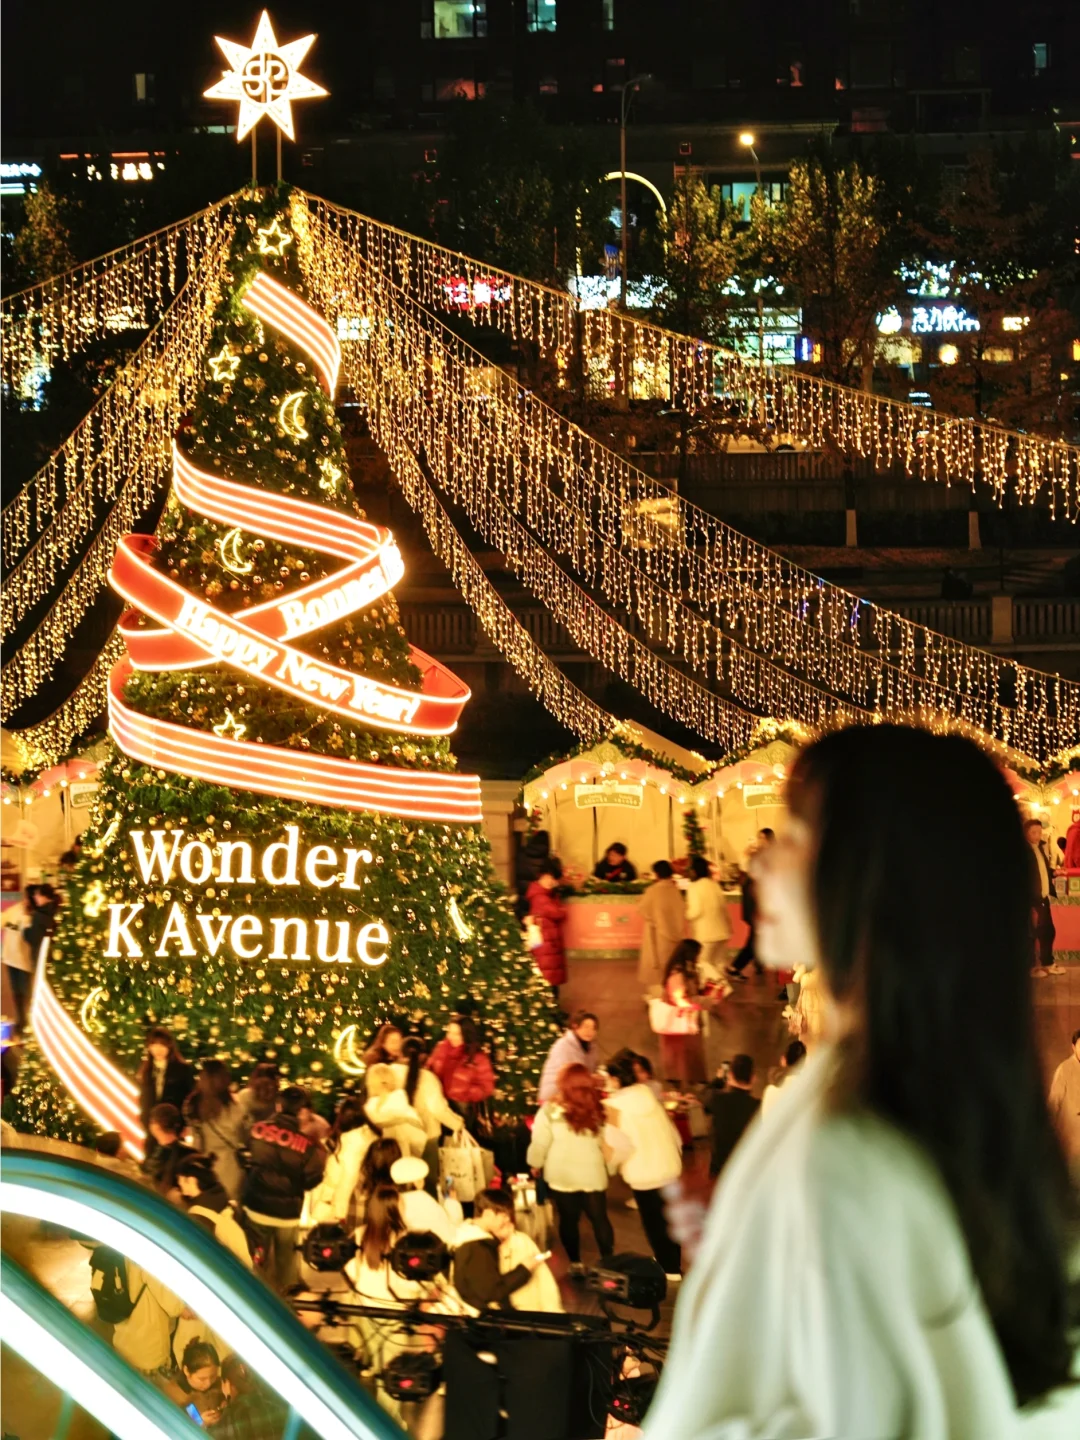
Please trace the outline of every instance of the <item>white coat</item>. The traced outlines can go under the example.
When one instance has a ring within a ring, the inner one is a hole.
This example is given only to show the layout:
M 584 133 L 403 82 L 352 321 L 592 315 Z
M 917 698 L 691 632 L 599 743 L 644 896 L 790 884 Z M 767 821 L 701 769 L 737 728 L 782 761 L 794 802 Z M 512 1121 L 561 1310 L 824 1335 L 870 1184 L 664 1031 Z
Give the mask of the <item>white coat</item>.
M 329 1151 L 321 1182 L 305 1194 L 301 1226 L 307 1227 L 320 1223 L 333 1223 L 345 1224 L 350 1220 L 353 1198 L 359 1184 L 363 1160 L 375 1137 L 375 1133 L 365 1124 L 341 1134 L 337 1150 Z
M 117 1353 L 135 1369 L 145 1373 L 156 1371 L 172 1359 L 171 1342 L 173 1321 L 179 1317 L 185 1308 L 184 1302 L 135 1262 L 126 1260 L 128 1293 L 136 1303 L 128 1319 L 115 1325 L 113 1331 L 113 1346 Z
M 682 1171 L 682 1154 L 679 1136 L 666 1111 L 648 1086 L 637 1083 L 613 1092 L 605 1097 L 611 1123 L 605 1130 L 604 1140 L 611 1145 L 622 1177 L 633 1190 L 658 1189 L 678 1178 Z
M 692 937 L 702 945 L 722 943 L 730 938 L 732 929 L 725 896 L 719 884 L 709 877 L 703 877 L 690 882 L 686 892 L 686 917 L 690 924 Z
M 936 1171 L 917 1147 L 886 1123 L 866 1114 L 833 1114 L 826 1105 L 835 1052 L 825 1047 L 806 1062 L 798 1084 L 783 1087 L 765 1123 L 754 1121 L 725 1169 L 711 1205 L 701 1248 L 678 1299 L 667 1362 L 644 1428 L 646 1440 L 866 1440 L 901 1436 L 919 1440 L 1013 1440 L 1022 1436 L 1080 1434 L 1080 1428 L 1019 1429 L 1009 1377 L 974 1279 L 953 1206 Z
M 402 1219 L 408 1232 L 429 1232 L 434 1234 L 450 1248 L 454 1246 L 456 1233 L 459 1226 L 438 1201 L 425 1191 L 413 1189 L 400 1192 L 399 1207 Z
M 462 1117 L 451 1108 L 445 1096 L 441 1082 L 434 1071 L 422 1068 L 419 1073 L 415 1092 L 411 1104 L 421 1121 L 428 1140 L 438 1139 L 444 1126 L 454 1132 L 460 1130 L 464 1123 Z M 404 1090 L 408 1072 L 408 1065 L 399 1062 L 391 1065 L 390 1069 L 397 1087 Z
M 542 1170 L 545 1181 L 551 1189 L 561 1192 L 588 1192 L 607 1191 L 608 1171 L 602 1151 L 600 1134 L 591 1131 L 577 1132 L 568 1124 L 563 1106 L 552 1100 L 540 1108 L 535 1120 L 527 1155 L 527 1164 L 533 1169 Z

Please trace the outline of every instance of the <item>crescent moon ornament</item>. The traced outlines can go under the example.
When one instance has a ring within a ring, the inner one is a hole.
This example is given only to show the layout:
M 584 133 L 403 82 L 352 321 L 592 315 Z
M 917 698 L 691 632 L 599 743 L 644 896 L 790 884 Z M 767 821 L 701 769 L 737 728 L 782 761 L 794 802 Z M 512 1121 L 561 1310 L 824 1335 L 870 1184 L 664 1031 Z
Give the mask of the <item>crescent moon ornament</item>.
M 356 1043 L 357 1026 L 351 1023 L 341 1031 L 333 1046 L 333 1060 L 343 1072 L 350 1075 L 358 1076 L 365 1073 L 366 1067 L 361 1057 L 357 1054 Z
M 300 412 L 300 407 L 306 398 L 306 392 L 301 390 L 286 395 L 279 408 L 277 421 L 284 433 L 294 440 L 301 441 L 309 438 L 309 433 L 305 427 Z
M 97 1008 L 107 992 L 103 986 L 96 986 L 88 993 L 80 1008 L 80 1021 L 85 1031 L 92 1034 L 104 1034 L 105 1026 L 96 1017 Z
M 217 542 L 217 549 L 223 567 L 235 575 L 247 575 L 254 569 L 254 562 L 250 560 L 245 561 L 240 552 L 241 527 L 235 527 Z
M 461 914 L 456 897 L 451 897 L 447 907 L 449 916 L 459 940 L 466 941 L 472 938 L 473 931 Z

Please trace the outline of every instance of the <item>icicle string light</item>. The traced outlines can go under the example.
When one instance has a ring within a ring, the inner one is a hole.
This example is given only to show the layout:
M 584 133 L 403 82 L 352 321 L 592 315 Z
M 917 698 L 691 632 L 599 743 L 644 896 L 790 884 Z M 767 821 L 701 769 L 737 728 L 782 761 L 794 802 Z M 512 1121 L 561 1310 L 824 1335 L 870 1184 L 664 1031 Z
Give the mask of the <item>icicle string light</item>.
M 345 351 L 374 351 L 364 388 L 377 433 L 387 406 L 404 440 L 475 519 L 513 556 L 514 537 L 495 528 L 500 509 L 516 517 L 541 544 L 562 556 L 585 588 L 597 587 L 619 615 L 630 615 L 643 634 L 710 679 L 724 678 L 724 690 L 742 705 L 780 715 L 790 713 L 772 704 L 770 686 L 798 678 L 831 695 L 833 707 L 882 714 L 926 714 L 953 719 L 1037 757 L 1058 751 L 1080 732 L 1080 687 L 938 635 L 815 577 L 684 501 L 573 426 L 433 320 L 429 313 L 359 258 L 348 233 L 296 198 L 294 227 L 305 236 L 301 251 L 311 283 L 346 334 Z M 791 717 L 814 719 L 805 709 Z
M 223 265 L 231 238 L 231 227 L 222 226 L 216 246 L 206 254 L 199 285 L 185 285 L 169 311 L 97 405 L 38 476 L 4 511 L 5 539 L 8 528 L 39 536 L 6 578 L 0 608 L 4 636 L 51 597 L 52 604 L 23 643 L 4 661 L 0 717 L 6 720 L 50 677 L 70 643 L 78 622 L 104 590 L 117 543 L 159 499 L 167 483 L 171 439 L 199 388 L 202 357 L 210 338 Z M 58 510 L 51 507 L 62 487 L 67 498 Z M 99 521 L 101 504 L 111 505 L 103 521 Z
M 68 359 L 96 340 L 113 333 L 152 324 L 178 289 L 178 281 L 200 272 L 207 252 L 216 246 L 220 227 L 227 216 L 232 197 L 227 197 L 207 209 L 99 257 L 47 281 L 5 297 L 0 305 L 2 336 L 2 383 L 18 393 L 28 374 L 58 358 Z
M 611 387 L 634 398 L 664 398 L 692 411 L 714 406 L 721 398 L 741 402 L 746 413 L 762 414 L 777 431 L 794 433 L 817 447 L 828 441 L 845 453 L 872 459 L 879 469 L 902 467 L 907 474 L 946 484 L 987 482 L 1000 505 L 1008 492 L 1028 505 L 1045 489 L 1052 514 L 1075 520 L 1080 511 L 1080 447 L 945 415 L 814 377 L 788 366 L 764 366 L 720 347 L 605 310 L 579 311 L 569 293 L 529 281 L 310 195 L 306 202 L 322 233 L 338 233 L 351 255 L 400 288 L 431 312 L 461 316 L 534 346 L 568 384 L 572 377 L 607 394 Z

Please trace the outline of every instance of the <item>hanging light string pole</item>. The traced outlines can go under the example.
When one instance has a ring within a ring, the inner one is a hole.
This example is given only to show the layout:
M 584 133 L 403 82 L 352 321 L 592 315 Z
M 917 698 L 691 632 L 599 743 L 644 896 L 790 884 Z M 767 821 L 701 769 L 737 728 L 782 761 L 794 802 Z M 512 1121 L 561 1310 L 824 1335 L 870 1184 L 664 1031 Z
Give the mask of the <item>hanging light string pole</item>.
M 257 189 L 257 125 L 265 115 L 277 128 L 276 146 L 277 180 L 282 180 L 282 132 L 295 141 L 291 104 L 296 100 L 326 96 L 328 92 L 300 73 L 300 65 L 316 37 L 312 34 L 285 44 L 278 43 L 269 14 L 264 10 L 261 14 L 251 46 L 246 46 L 219 36 L 214 39 L 231 66 L 216 84 L 203 93 L 205 98 L 236 101 L 240 106 L 237 125 L 237 141 L 241 144 L 250 132 L 252 152 L 252 186 Z
M 621 229 L 620 244 L 620 310 L 625 313 L 627 306 L 627 270 L 628 248 L 627 190 L 627 157 L 626 130 L 629 112 L 634 96 L 640 90 L 642 83 L 652 78 L 647 75 L 639 75 L 621 85 L 620 108 L 620 222 Z

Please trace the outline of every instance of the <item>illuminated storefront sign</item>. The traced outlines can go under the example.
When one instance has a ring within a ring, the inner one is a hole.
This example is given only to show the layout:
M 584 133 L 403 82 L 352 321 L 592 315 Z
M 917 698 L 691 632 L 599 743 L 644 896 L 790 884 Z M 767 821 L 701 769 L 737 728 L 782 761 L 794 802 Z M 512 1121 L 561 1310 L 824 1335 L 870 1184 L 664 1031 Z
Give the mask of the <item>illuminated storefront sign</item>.
M 582 809 L 613 806 L 640 809 L 643 804 L 643 786 L 616 782 L 603 782 L 596 784 L 577 784 L 574 788 L 575 807 Z
M 911 329 L 912 334 L 939 334 L 972 332 L 980 330 L 980 322 L 960 306 L 948 305 L 917 306 L 912 308 Z

